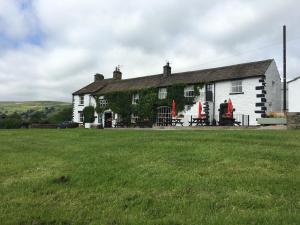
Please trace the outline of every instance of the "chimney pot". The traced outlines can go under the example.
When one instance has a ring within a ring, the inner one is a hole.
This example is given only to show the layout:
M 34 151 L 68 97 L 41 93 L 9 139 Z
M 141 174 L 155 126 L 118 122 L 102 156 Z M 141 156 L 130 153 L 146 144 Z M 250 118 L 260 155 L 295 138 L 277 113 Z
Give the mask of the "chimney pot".
M 171 74 L 171 69 L 170 64 L 168 61 L 167 63 L 163 68 L 163 77 L 166 78 L 170 76 Z
M 118 65 L 115 69 L 115 71 L 113 73 L 113 79 L 117 80 L 121 80 L 122 78 L 122 71 L 121 73 L 120 68 Z
M 94 81 L 99 81 L 104 80 L 104 76 L 102 74 L 98 74 L 98 73 L 94 75 Z

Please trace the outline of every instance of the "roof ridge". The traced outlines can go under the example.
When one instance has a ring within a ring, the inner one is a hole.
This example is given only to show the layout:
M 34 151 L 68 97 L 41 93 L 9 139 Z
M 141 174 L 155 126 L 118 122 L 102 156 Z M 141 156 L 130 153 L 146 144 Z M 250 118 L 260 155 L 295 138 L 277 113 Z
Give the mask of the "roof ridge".
M 251 62 L 242 63 L 229 65 L 227 66 L 223 66 L 211 68 L 202 69 L 198 70 L 194 70 L 182 72 L 173 73 L 173 75 L 176 74 L 190 73 L 194 72 L 198 72 L 202 71 L 201 72 L 209 70 L 215 70 L 227 68 L 231 67 L 242 66 L 254 64 L 260 63 L 264 63 L 270 61 L 270 62 L 274 60 L 275 59 L 266 59 L 268 60 L 263 60 Z
M 289 83 L 297 80 L 300 79 L 300 76 L 298 76 L 289 81 L 286 83 Z
M 265 59 L 267 60 L 263 60 L 251 62 L 242 63 L 229 65 L 227 66 L 223 66 L 210 68 L 195 70 L 186 71 L 182 72 L 171 73 L 171 76 L 174 75 L 188 73 L 198 72 L 202 72 L 210 70 L 217 70 L 232 67 L 248 65 L 260 63 L 264 63 L 270 61 L 270 62 L 274 60 L 275 59 Z M 162 73 L 158 74 L 150 75 L 148 75 L 137 77 L 124 79 L 118 81 L 123 81 L 146 78 L 158 76 L 162 75 Z

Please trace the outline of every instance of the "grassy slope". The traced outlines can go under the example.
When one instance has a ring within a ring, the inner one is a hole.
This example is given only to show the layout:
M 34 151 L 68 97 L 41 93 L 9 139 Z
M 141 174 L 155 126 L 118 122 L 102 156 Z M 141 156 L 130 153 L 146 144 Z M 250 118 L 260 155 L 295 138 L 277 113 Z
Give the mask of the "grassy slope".
M 18 113 L 25 112 L 28 110 L 41 111 L 45 109 L 45 107 L 64 107 L 69 106 L 72 104 L 70 103 L 61 102 L 51 101 L 27 101 L 23 102 L 0 102 L 0 112 L 10 114 L 14 112 L 20 112 Z
M 92 130 L 77 129 L 75 130 L 36 130 L 0 131 L 0 224 L 87 224 L 121 225 L 148 224 L 189 224 L 270 224 L 274 225 L 293 224 L 300 224 L 299 192 L 300 182 L 300 131 L 140 131 Z M 62 184 L 56 183 L 54 179 L 65 174 L 70 177 L 70 181 Z

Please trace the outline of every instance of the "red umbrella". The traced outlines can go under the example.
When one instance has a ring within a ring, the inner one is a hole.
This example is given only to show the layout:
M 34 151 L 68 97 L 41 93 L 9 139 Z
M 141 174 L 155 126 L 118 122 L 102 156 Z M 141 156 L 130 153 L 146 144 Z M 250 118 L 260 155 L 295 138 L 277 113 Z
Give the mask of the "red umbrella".
M 198 118 L 201 118 L 202 110 L 202 106 L 201 101 L 199 101 L 198 108 Z
M 172 113 L 171 111 L 172 117 L 176 117 L 176 103 L 174 99 L 172 101 Z
M 229 112 L 227 112 L 229 116 L 231 116 L 233 112 L 233 105 L 231 99 L 229 98 L 228 104 L 228 108 L 227 111 Z

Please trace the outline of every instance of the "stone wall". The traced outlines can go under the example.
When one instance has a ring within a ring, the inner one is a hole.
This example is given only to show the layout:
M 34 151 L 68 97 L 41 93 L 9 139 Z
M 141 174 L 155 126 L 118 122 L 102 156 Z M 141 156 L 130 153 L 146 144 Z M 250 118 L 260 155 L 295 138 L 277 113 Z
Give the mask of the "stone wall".
M 295 112 L 297 113 L 287 113 L 287 123 L 288 129 L 300 129 L 300 112 Z

